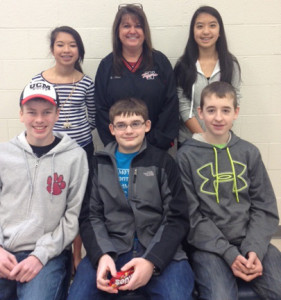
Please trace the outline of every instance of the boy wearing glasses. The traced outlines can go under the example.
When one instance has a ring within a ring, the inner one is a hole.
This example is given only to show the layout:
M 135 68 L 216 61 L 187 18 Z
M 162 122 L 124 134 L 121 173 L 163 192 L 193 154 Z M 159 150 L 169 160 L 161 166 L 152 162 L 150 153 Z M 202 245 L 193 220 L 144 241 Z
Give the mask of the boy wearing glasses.
M 148 144 L 145 135 L 151 128 L 146 105 L 140 100 L 131 98 L 116 102 L 110 109 L 110 130 L 117 140 L 108 144 L 103 152 L 97 153 L 93 160 L 91 176 L 89 182 L 80 217 L 80 233 L 88 255 L 81 262 L 70 290 L 69 299 L 102 299 L 115 298 L 117 293 L 121 291 L 140 289 L 153 299 L 172 299 L 177 300 L 192 299 L 191 295 L 193 288 L 193 274 L 181 245 L 181 241 L 185 237 L 188 227 L 188 220 L 185 194 L 175 161 L 167 153 Z M 131 268 L 135 270 L 129 282 L 117 289 L 109 285 L 109 278 L 116 275 L 117 271 L 125 271 Z

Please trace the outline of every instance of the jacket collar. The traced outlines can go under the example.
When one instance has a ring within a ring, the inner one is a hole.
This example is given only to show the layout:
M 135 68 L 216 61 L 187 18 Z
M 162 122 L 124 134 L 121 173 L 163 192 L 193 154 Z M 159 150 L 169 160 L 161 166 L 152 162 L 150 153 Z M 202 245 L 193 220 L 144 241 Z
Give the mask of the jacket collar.
M 115 157 L 115 153 L 118 146 L 117 142 L 116 141 L 112 141 L 114 142 L 111 142 L 107 145 L 106 146 L 103 150 L 97 152 L 96 155 L 107 155 Z M 137 155 L 138 155 L 142 152 L 147 148 L 147 141 L 145 137 L 143 141 L 143 142 L 139 151 Z

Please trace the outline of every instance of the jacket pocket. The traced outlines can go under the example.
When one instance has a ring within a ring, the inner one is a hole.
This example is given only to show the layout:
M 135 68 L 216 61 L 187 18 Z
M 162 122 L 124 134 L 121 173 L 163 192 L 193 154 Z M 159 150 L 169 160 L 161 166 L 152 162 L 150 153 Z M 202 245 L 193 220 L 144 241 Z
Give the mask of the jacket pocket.
M 10 222 L 3 226 L 3 233 L 5 242 L 4 243 L 5 248 L 9 250 L 14 252 L 24 250 L 33 250 L 37 241 L 44 233 L 44 228 L 35 222 L 35 220 L 28 220 L 20 222 Z

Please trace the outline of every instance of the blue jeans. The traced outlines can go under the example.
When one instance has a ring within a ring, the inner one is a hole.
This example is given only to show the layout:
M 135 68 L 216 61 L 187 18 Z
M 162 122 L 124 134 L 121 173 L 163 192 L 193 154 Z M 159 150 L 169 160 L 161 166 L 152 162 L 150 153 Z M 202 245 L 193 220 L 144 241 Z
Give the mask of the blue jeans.
M 190 266 L 187 260 L 183 260 L 181 261 L 171 261 L 161 274 L 158 276 L 152 276 L 146 286 L 140 288 L 139 290 L 150 296 L 150 300 L 192 300 L 192 293 L 194 285 L 194 277 Z M 107 293 L 96 288 L 96 269 L 93 268 L 90 261 L 86 255 L 79 265 L 69 292 L 68 300 L 99 300 L 116 299 L 118 296 Z M 116 262 L 117 271 L 126 263 L 132 259 L 133 255 L 133 251 L 120 255 Z M 137 256 L 141 256 L 144 249 L 140 249 Z
M 70 251 L 65 250 L 58 256 L 50 260 L 41 270 L 31 281 L 25 283 L 21 283 L 13 280 L 4 279 L 0 279 L 0 300 L 36 300 L 40 299 L 49 300 L 59 300 L 64 299 L 67 292 L 68 286 L 66 281 L 66 265 L 69 260 L 69 255 Z M 22 252 L 13 253 L 18 261 L 19 262 L 26 258 L 30 253 L 30 251 L 24 251 Z
M 234 300 L 238 299 L 238 291 L 237 280 L 228 264 L 218 255 L 203 251 L 196 250 L 191 255 L 191 262 L 195 275 L 195 279 L 199 293 L 199 299 L 218 300 Z M 262 299 L 279 300 L 281 299 L 281 254 L 277 248 L 270 244 L 262 262 L 263 268 L 263 275 L 246 284 L 250 286 Z

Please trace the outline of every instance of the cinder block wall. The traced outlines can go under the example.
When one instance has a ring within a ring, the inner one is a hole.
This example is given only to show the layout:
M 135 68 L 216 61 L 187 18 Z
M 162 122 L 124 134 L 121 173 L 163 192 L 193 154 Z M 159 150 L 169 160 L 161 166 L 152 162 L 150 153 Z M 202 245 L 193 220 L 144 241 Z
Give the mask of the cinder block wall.
M 235 125 L 235 132 L 243 138 L 247 139 L 257 145 L 261 151 L 266 166 L 271 178 L 278 200 L 279 211 L 281 211 L 281 104 L 280 100 L 281 90 L 281 20 L 280 16 L 281 6 L 281 0 L 254 0 L 250 1 L 244 0 L 229 1 L 215 0 L 138 0 L 143 4 L 151 29 L 154 48 L 160 50 L 166 54 L 173 65 L 182 53 L 187 40 L 189 25 L 192 14 L 200 5 L 210 5 L 216 7 L 220 12 L 223 18 L 231 52 L 236 55 L 241 65 L 243 81 L 240 117 Z M 101 58 L 111 51 L 111 28 L 118 5 L 126 1 L 106 0 L 40 0 L 1 0 L 0 5 L 0 142 L 7 141 L 23 129 L 18 117 L 19 109 L 18 101 L 21 90 L 32 76 L 52 66 L 54 62 L 49 50 L 48 37 L 51 29 L 57 26 L 68 25 L 78 30 L 82 37 L 86 48 L 86 57 L 83 65 L 85 73 L 94 78 L 96 70 Z

